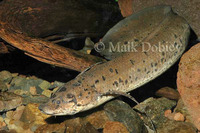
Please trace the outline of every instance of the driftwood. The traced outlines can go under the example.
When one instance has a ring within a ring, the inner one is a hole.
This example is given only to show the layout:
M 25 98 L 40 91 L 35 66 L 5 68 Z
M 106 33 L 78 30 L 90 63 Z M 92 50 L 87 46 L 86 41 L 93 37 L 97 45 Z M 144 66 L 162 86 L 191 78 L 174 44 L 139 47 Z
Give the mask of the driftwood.
M 87 55 L 71 49 L 65 48 L 61 46 L 56 45 L 53 43 L 40 38 L 46 36 L 56 34 L 69 36 L 69 35 L 73 37 L 73 34 L 78 35 L 83 37 L 89 35 L 93 37 L 101 36 L 120 19 L 115 16 L 119 16 L 118 8 L 112 5 L 107 5 L 104 3 L 100 3 L 96 1 L 88 0 L 36 0 L 32 1 L 22 0 L 7 0 L 0 2 L 0 37 L 7 42 L 17 48 L 24 51 L 28 55 L 40 61 L 58 66 L 67 68 L 72 69 L 78 71 L 82 71 L 91 65 L 105 60 L 91 55 Z

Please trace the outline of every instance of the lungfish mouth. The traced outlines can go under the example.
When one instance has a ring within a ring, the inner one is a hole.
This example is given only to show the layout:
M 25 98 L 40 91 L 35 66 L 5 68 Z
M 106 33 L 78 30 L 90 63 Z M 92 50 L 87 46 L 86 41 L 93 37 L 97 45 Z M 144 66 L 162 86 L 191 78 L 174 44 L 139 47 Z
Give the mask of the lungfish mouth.
M 39 108 L 40 111 L 46 114 L 52 115 L 50 114 L 46 111 L 45 110 L 46 105 L 44 104 L 40 104 L 38 108 Z
M 69 114 L 68 115 L 65 111 L 56 109 L 52 109 L 46 104 L 40 104 L 39 107 L 38 107 L 41 112 L 46 114 L 49 115 L 56 116 L 69 115 L 73 115 L 76 113 Z
M 40 111 L 48 115 L 55 115 L 54 112 L 55 111 L 50 111 L 47 106 L 46 104 L 40 104 L 38 108 L 39 108 Z

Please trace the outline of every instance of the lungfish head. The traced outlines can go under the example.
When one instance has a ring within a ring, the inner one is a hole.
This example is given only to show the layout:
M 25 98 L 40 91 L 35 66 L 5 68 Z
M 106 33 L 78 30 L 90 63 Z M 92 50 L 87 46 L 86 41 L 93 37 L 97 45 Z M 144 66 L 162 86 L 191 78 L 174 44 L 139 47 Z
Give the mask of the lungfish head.
M 71 88 L 65 86 L 68 86 L 66 85 L 62 87 L 57 91 L 57 92 L 52 95 L 48 102 L 39 106 L 39 109 L 43 112 L 50 115 L 73 115 L 80 112 L 90 109 L 97 106 L 98 104 L 98 99 L 102 97 L 97 93 L 97 92 L 90 88 L 84 88 L 80 86 L 73 87 L 75 86 L 70 84 Z

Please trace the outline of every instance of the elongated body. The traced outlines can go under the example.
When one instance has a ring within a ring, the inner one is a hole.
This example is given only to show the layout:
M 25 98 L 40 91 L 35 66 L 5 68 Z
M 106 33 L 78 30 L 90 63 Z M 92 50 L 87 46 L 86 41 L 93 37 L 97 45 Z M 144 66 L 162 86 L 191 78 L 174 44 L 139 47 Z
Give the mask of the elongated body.
M 168 15 L 155 27 L 153 31 L 142 40 L 140 44 L 138 44 L 134 51 L 130 52 L 126 52 L 105 63 L 101 64 L 95 65 L 74 79 L 67 83 L 54 94 L 46 104 L 43 104 L 39 107 L 44 113 L 54 115 L 72 115 L 95 107 L 113 98 L 112 96 L 102 96 L 102 94 L 113 91 L 128 92 L 137 88 L 152 80 L 161 74 L 165 71 L 177 61 L 184 51 L 187 44 L 190 31 L 189 26 L 184 19 L 176 15 L 170 11 L 171 7 L 165 6 L 163 7 L 159 7 L 161 11 L 166 12 L 168 11 Z M 130 41 L 128 38 L 126 41 L 126 36 L 127 32 L 124 31 L 123 42 Z M 116 32 L 120 30 L 119 24 L 118 26 L 111 28 L 117 31 Z M 122 24 L 124 20 L 120 22 Z M 113 38 L 110 40 L 114 40 Z M 156 47 L 158 48 L 156 51 Z

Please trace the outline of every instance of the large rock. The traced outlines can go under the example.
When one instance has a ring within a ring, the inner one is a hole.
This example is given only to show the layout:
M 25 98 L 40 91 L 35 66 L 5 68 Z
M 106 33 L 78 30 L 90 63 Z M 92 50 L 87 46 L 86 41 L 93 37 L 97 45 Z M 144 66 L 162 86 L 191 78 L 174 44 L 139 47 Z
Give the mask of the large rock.
M 199 130 L 200 130 L 200 88 L 200 48 L 200 44 L 196 44 L 198 45 L 193 46 L 188 52 L 183 55 L 179 64 L 179 68 L 177 82 L 178 90 L 184 103 L 188 110 L 192 118 L 193 123 L 194 123 Z
M 143 122 L 140 118 L 138 114 L 127 104 L 122 101 L 116 100 L 115 100 L 108 103 L 104 106 L 104 109 L 107 115 L 111 121 L 116 121 L 120 122 L 127 128 L 129 132 L 140 133 L 146 133 L 147 131 L 146 127 L 145 127 Z
M 199 11 L 200 1 L 198 0 L 119 0 L 119 6 L 121 9 L 122 14 L 123 16 L 127 16 L 131 15 L 131 11 L 134 13 L 138 12 L 138 11 L 143 9 L 147 7 L 158 5 L 170 5 L 173 7 L 174 11 L 178 13 L 179 15 L 184 17 L 188 22 L 191 26 L 192 28 L 198 36 L 199 39 L 200 37 L 200 27 L 199 23 L 200 19 L 200 15 Z

